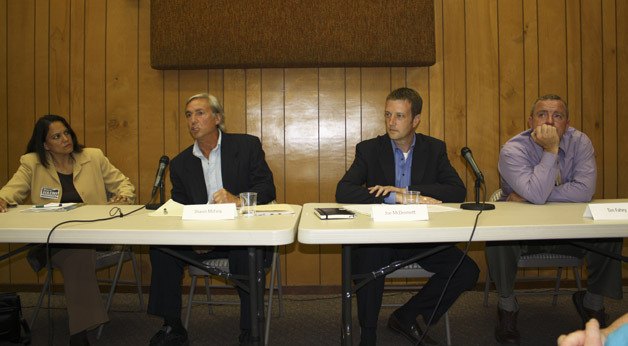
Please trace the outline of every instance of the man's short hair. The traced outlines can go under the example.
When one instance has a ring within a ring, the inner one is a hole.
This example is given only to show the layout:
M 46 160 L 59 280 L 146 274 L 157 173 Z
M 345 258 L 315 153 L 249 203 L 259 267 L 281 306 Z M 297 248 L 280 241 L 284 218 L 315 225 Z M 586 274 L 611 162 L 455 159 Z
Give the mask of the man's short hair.
M 394 90 L 387 96 L 386 101 L 393 100 L 408 100 L 411 104 L 411 110 L 413 118 L 421 113 L 422 109 L 422 99 L 418 92 L 410 88 L 403 87 Z
M 567 120 L 569 117 L 569 111 L 567 103 L 559 96 L 555 94 L 547 94 L 542 96 L 541 96 L 535 100 L 531 107 L 530 116 L 534 116 L 534 110 L 538 102 L 543 101 L 551 100 L 556 101 L 560 101 L 563 103 L 565 110 L 565 114 Z
M 186 108 L 190 102 L 196 99 L 204 99 L 208 101 L 212 113 L 221 115 L 221 119 L 218 126 L 221 131 L 225 132 L 225 123 L 224 125 L 225 116 L 223 107 L 218 99 L 213 95 L 206 93 L 199 93 L 188 98 L 185 104 Z

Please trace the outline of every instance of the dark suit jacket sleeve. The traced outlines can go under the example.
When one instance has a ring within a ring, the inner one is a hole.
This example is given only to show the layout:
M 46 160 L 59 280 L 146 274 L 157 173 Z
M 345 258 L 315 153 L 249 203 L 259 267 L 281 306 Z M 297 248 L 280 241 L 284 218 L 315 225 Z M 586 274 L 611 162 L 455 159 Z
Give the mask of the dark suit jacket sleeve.
M 207 203 L 207 194 L 200 160 L 192 155 L 192 145 L 171 160 L 170 167 L 170 179 L 172 184 L 171 197 L 174 201 L 183 204 L 203 204 Z
M 180 172 L 176 168 L 175 161 L 173 160 L 170 166 L 170 178 L 172 186 L 171 193 L 171 198 L 175 201 L 182 204 L 193 204 L 187 196 L 185 192 L 183 183 L 184 179 L 180 176 Z
M 237 196 L 242 192 L 257 192 L 257 204 L 266 204 L 271 202 L 276 199 L 276 192 L 272 173 L 265 159 L 265 155 L 260 141 L 256 136 L 237 134 L 227 134 L 223 133 L 223 139 L 221 157 L 223 187 L 229 192 Z
M 426 137 L 425 146 L 419 147 L 418 156 L 416 151 L 413 155 L 413 174 L 410 190 L 420 191 L 422 195 L 434 198 L 446 203 L 463 202 L 466 195 L 466 189 L 461 179 L 449 161 L 445 143 L 430 137 Z M 415 165 L 425 167 L 424 173 L 420 179 L 415 179 Z M 416 159 L 414 155 L 417 155 Z
M 368 192 L 368 187 L 376 185 L 388 184 L 365 184 L 373 180 L 373 170 L 379 169 L 373 159 L 375 148 L 368 142 L 361 142 L 356 147 L 356 152 L 354 161 L 349 169 L 338 183 L 336 193 L 336 202 L 341 203 L 372 204 L 378 204 L 383 203 L 385 196 L 376 197 Z M 382 173 L 382 183 L 384 180 Z M 393 180 L 392 185 L 395 185 Z
M 356 147 L 356 154 L 354 162 L 338 184 L 336 192 L 336 200 L 340 203 L 353 203 L 372 204 L 383 203 L 384 196 L 375 197 L 369 193 L 367 188 L 375 185 L 390 186 L 395 186 L 394 167 L 394 159 L 389 136 L 381 136 L 376 138 L 359 143 Z M 432 197 L 445 202 L 463 202 L 466 195 L 466 190 L 462 181 L 448 159 L 445 143 L 432 137 L 417 134 L 413 156 L 410 189 L 420 191 L 422 195 Z

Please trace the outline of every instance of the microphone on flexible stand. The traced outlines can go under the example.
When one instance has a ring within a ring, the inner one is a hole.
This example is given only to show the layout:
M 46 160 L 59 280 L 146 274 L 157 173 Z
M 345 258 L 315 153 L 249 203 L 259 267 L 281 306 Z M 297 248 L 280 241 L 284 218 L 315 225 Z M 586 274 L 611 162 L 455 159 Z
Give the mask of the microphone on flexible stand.
M 155 182 L 154 182 L 151 194 L 151 202 L 152 202 L 158 189 L 160 193 L 160 203 L 150 204 L 150 203 L 146 205 L 146 209 L 155 210 L 165 203 L 165 194 L 164 179 L 165 171 L 169 163 L 169 157 L 165 155 L 160 158 L 159 163 L 158 169 L 156 175 Z
M 479 198 L 481 185 L 484 183 L 484 178 L 482 173 L 478 167 L 474 159 L 470 149 L 467 147 L 463 147 L 461 150 L 461 154 L 470 165 L 476 177 L 475 184 L 475 203 L 465 203 L 461 204 L 460 208 L 467 210 L 492 210 L 496 208 L 493 204 L 480 203 Z

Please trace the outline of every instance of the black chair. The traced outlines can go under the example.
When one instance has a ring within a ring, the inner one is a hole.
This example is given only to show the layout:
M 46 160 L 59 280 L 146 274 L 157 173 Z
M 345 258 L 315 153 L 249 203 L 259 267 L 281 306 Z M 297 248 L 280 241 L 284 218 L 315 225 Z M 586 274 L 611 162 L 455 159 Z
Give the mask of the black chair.
M 208 313 L 212 314 L 211 305 L 240 305 L 239 300 L 233 301 L 216 301 L 211 299 L 211 293 L 210 289 L 213 287 L 225 287 L 223 286 L 210 285 L 209 281 L 211 274 L 200 268 L 193 266 L 189 266 L 188 270 L 191 277 L 191 282 L 186 314 L 184 322 L 184 325 L 187 330 L 193 303 L 208 304 Z M 273 295 L 276 287 L 278 303 L 279 303 L 279 317 L 283 316 L 284 312 L 281 278 L 280 251 L 276 245 L 273 250 L 272 262 L 270 270 L 271 276 L 269 289 L 269 295 L 267 305 L 268 306 L 266 319 L 265 332 L 265 338 L 264 342 L 267 346 L 269 337 L 271 316 L 272 316 Z M 206 266 L 217 268 L 225 272 L 229 272 L 229 262 L 227 258 L 221 258 L 202 261 Z M 194 294 L 196 289 L 197 279 L 202 276 L 205 282 L 206 300 L 194 300 Z
M 106 307 L 106 311 L 109 311 L 114 293 L 118 284 L 134 284 L 137 286 L 139 303 L 139 311 L 143 310 L 143 298 L 140 274 L 134 252 L 128 246 L 124 246 L 120 249 L 101 251 L 96 251 L 96 271 L 115 266 L 116 270 L 113 279 L 99 279 L 98 282 L 107 282 L 111 284 L 111 287 L 107 297 Z M 30 323 L 31 329 L 34 325 L 48 288 L 51 283 L 55 266 L 53 270 L 48 272 L 45 279 L 44 284 L 33 313 Z M 134 281 L 121 281 L 119 280 L 123 264 L 131 260 L 135 279 Z M 101 325 L 98 330 L 97 338 L 100 338 L 104 325 Z
M 582 290 L 581 280 L 579 270 L 583 263 L 582 259 L 577 257 L 566 255 L 551 253 L 541 253 L 537 254 L 522 255 L 518 262 L 518 268 L 556 268 L 556 276 L 537 276 L 524 278 L 521 280 L 536 281 L 545 281 L 550 280 L 555 282 L 554 290 L 549 293 L 553 296 L 552 305 L 556 305 L 558 295 L 564 293 L 560 291 L 562 272 L 563 267 L 571 267 L 573 271 L 578 290 Z M 485 278 L 485 284 L 483 305 L 488 307 L 488 295 L 491 281 L 488 269 Z M 490 198 L 488 202 L 496 202 L 502 198 L 502 189 L 497 189 Z M 524 295 L 532 295 L 549 294 L 545 292 L 518 292 L 515 294 Z M 572 294 L 572 292 L 566 292 L 563 294 Z

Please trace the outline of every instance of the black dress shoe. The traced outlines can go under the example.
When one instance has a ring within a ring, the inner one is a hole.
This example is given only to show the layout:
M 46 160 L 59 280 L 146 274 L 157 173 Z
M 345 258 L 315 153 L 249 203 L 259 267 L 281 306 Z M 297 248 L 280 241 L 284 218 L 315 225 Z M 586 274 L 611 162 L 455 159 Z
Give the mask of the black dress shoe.
M 390 315 L 388 322 L 388 328 L 404 336 L 415 345 L 422 339 L 421 344 L 419 345 L 438 345 L 438 342 L 426 335 L 422 338 L 423 332 L 416 321 L 408 325 L 401 322 L 394 313 Z
M 517 321 L 518 311 L 513 312 L 504 310 L 498 307 L 498 322 L 495 331 L 495 337 L 498 342 L 502 344 L 514 344 L 519 345 L 520 341 L 520 334 L 516 327 Z
M 595 319 L 599 322 L 600 328 L 607 328 L 606 321 L 607 320 L 605 310 L 604 308 L 598 311 L 589 309 L 583 306 L 583 302 L 586 292 L 585 290 L 576 292 L 572 296 L 572 300 L 576 308 L 576 309 L 582 320 L 583 329 L 587 322 L 591 319 Z
M 151 339 L 149 345 L 152 346 L 188 346 L 189 342 L 186 330 L 184 328 L 182 332 L 175 331 L 172 327 L 168 325 L 164 325 Z
M 35 272 L 39 272 L 41 270 L 46 267 L 47 263 L 46 250 L 45 246 L 40 244 L 35 246 L 29 250 L 27 254 L 27 258 L 28 262 L 32 268 Z M 52 252 L 51 255 L 52 257 Z

